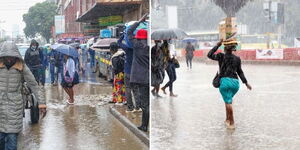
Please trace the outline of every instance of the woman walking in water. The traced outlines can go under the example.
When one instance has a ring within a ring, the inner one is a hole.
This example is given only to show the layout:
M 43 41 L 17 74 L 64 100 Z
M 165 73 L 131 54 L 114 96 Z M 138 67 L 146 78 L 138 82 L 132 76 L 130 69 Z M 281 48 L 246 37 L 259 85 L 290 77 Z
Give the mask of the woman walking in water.
M 73 105 L 74 103 L 74 93 L 73 86 L 79 83 L 79 78 L 78 73 L 76 69 L 76 64 L 73 58 L 69 56 L 65 55 L 64 56 L 64 62 L 65 60 L 63 71 L 62 79 L 62 83 L 61 84 L 63 88 L 68 95 L 69 97 L 67 101 L 67 102 L 69 105 Z
M 237 56 L 233 54 L 233 51 L 236 51 L 237 41 L 224 41 L 221 39 L 213 49 L 209 51 L 208 55 L 207 55 L 210 59 L 218 61 L 220 70 L 219 74 L 220 78 L 220 83 L 219 90 L 225 103 L 226 111 L 226 118 L 225 123 L 228 129 L 233 129 L 235 128 L 234 123 L 233 111 L 232 106 L 232 100 L 235 94 L 238 92 L 239 88 L 239 84 L 238 75 L 242 81 L 250 91 L 253 88 L 248 84 L 247 80 L 244 75 L 243 71 L 241 67 L 241 59 Z M 215 53 L 222 44 L 223 41 L 224 47 L 224 52 L 226 53 L 221 53 L 215 54 Z

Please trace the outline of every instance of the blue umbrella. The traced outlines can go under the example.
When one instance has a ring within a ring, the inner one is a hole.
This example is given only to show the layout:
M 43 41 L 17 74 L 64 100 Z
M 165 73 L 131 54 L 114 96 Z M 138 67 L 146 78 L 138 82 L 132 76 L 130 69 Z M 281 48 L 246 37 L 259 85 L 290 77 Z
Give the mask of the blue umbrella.
M 56 45 L 52 45 L 51 48 L 56 51 L 61 53 L 75 58 L 79 56 L 79 55 L 76 49 L 73 47 L 69 45 L 63 44 L 54 44 Z
M 191 42 L 191 43 L 198 42 L 198 40 L 194 38 L 188 37 L 186 39 L 185 37 L 182 41 L 186 43 Z

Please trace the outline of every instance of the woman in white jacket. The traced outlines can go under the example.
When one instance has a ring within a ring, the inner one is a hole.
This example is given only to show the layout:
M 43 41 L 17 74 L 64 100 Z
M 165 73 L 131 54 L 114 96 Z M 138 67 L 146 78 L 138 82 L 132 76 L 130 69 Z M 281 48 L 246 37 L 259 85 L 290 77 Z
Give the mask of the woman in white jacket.
M 64 61 L 65 59 L 63 71 L 62 82 L 61 84 L 63 88 L 66 92 L 68 94 L 69 98 L 67 101 L 67 103 L 71 105 L 74 104 L 74 93 L 73 86 L 79 83 L 79 78 L 78 73 L 76 69 L 76 65 L 74 59 L 71 57 L 67 55 L 64 55 Z

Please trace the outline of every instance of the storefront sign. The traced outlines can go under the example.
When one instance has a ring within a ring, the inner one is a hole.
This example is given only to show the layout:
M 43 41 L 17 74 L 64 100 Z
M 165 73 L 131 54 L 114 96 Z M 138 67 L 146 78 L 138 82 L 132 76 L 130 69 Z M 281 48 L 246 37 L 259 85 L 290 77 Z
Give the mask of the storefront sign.
M 98 20 L 100 26 L 112 26 L 123 22 L 123 17 L 121 16 L 109 16 L 105 17 L 100 17 Z

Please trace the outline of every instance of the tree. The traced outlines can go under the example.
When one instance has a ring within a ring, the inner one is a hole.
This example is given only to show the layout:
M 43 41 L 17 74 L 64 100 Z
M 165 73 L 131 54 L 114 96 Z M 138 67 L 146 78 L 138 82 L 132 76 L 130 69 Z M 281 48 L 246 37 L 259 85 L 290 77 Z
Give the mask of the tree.
M 24 29 L 24 34 L 25 32 L 26 37 L 33 38 L 37 36 L 35 35 L 40 35 L 44 38 L 45 38 L 48 43 L 51 37 L 51 28 L 54 24 L 54 17 L 56 14 L 56 12 L 57 6 L 53 3 L 48 2 L 44 1 L 46 2 L 39 3 L 29 8 L 29 9 L 28 13 L 23 15 L 23 21 L 25 22 L 26 26 Z

